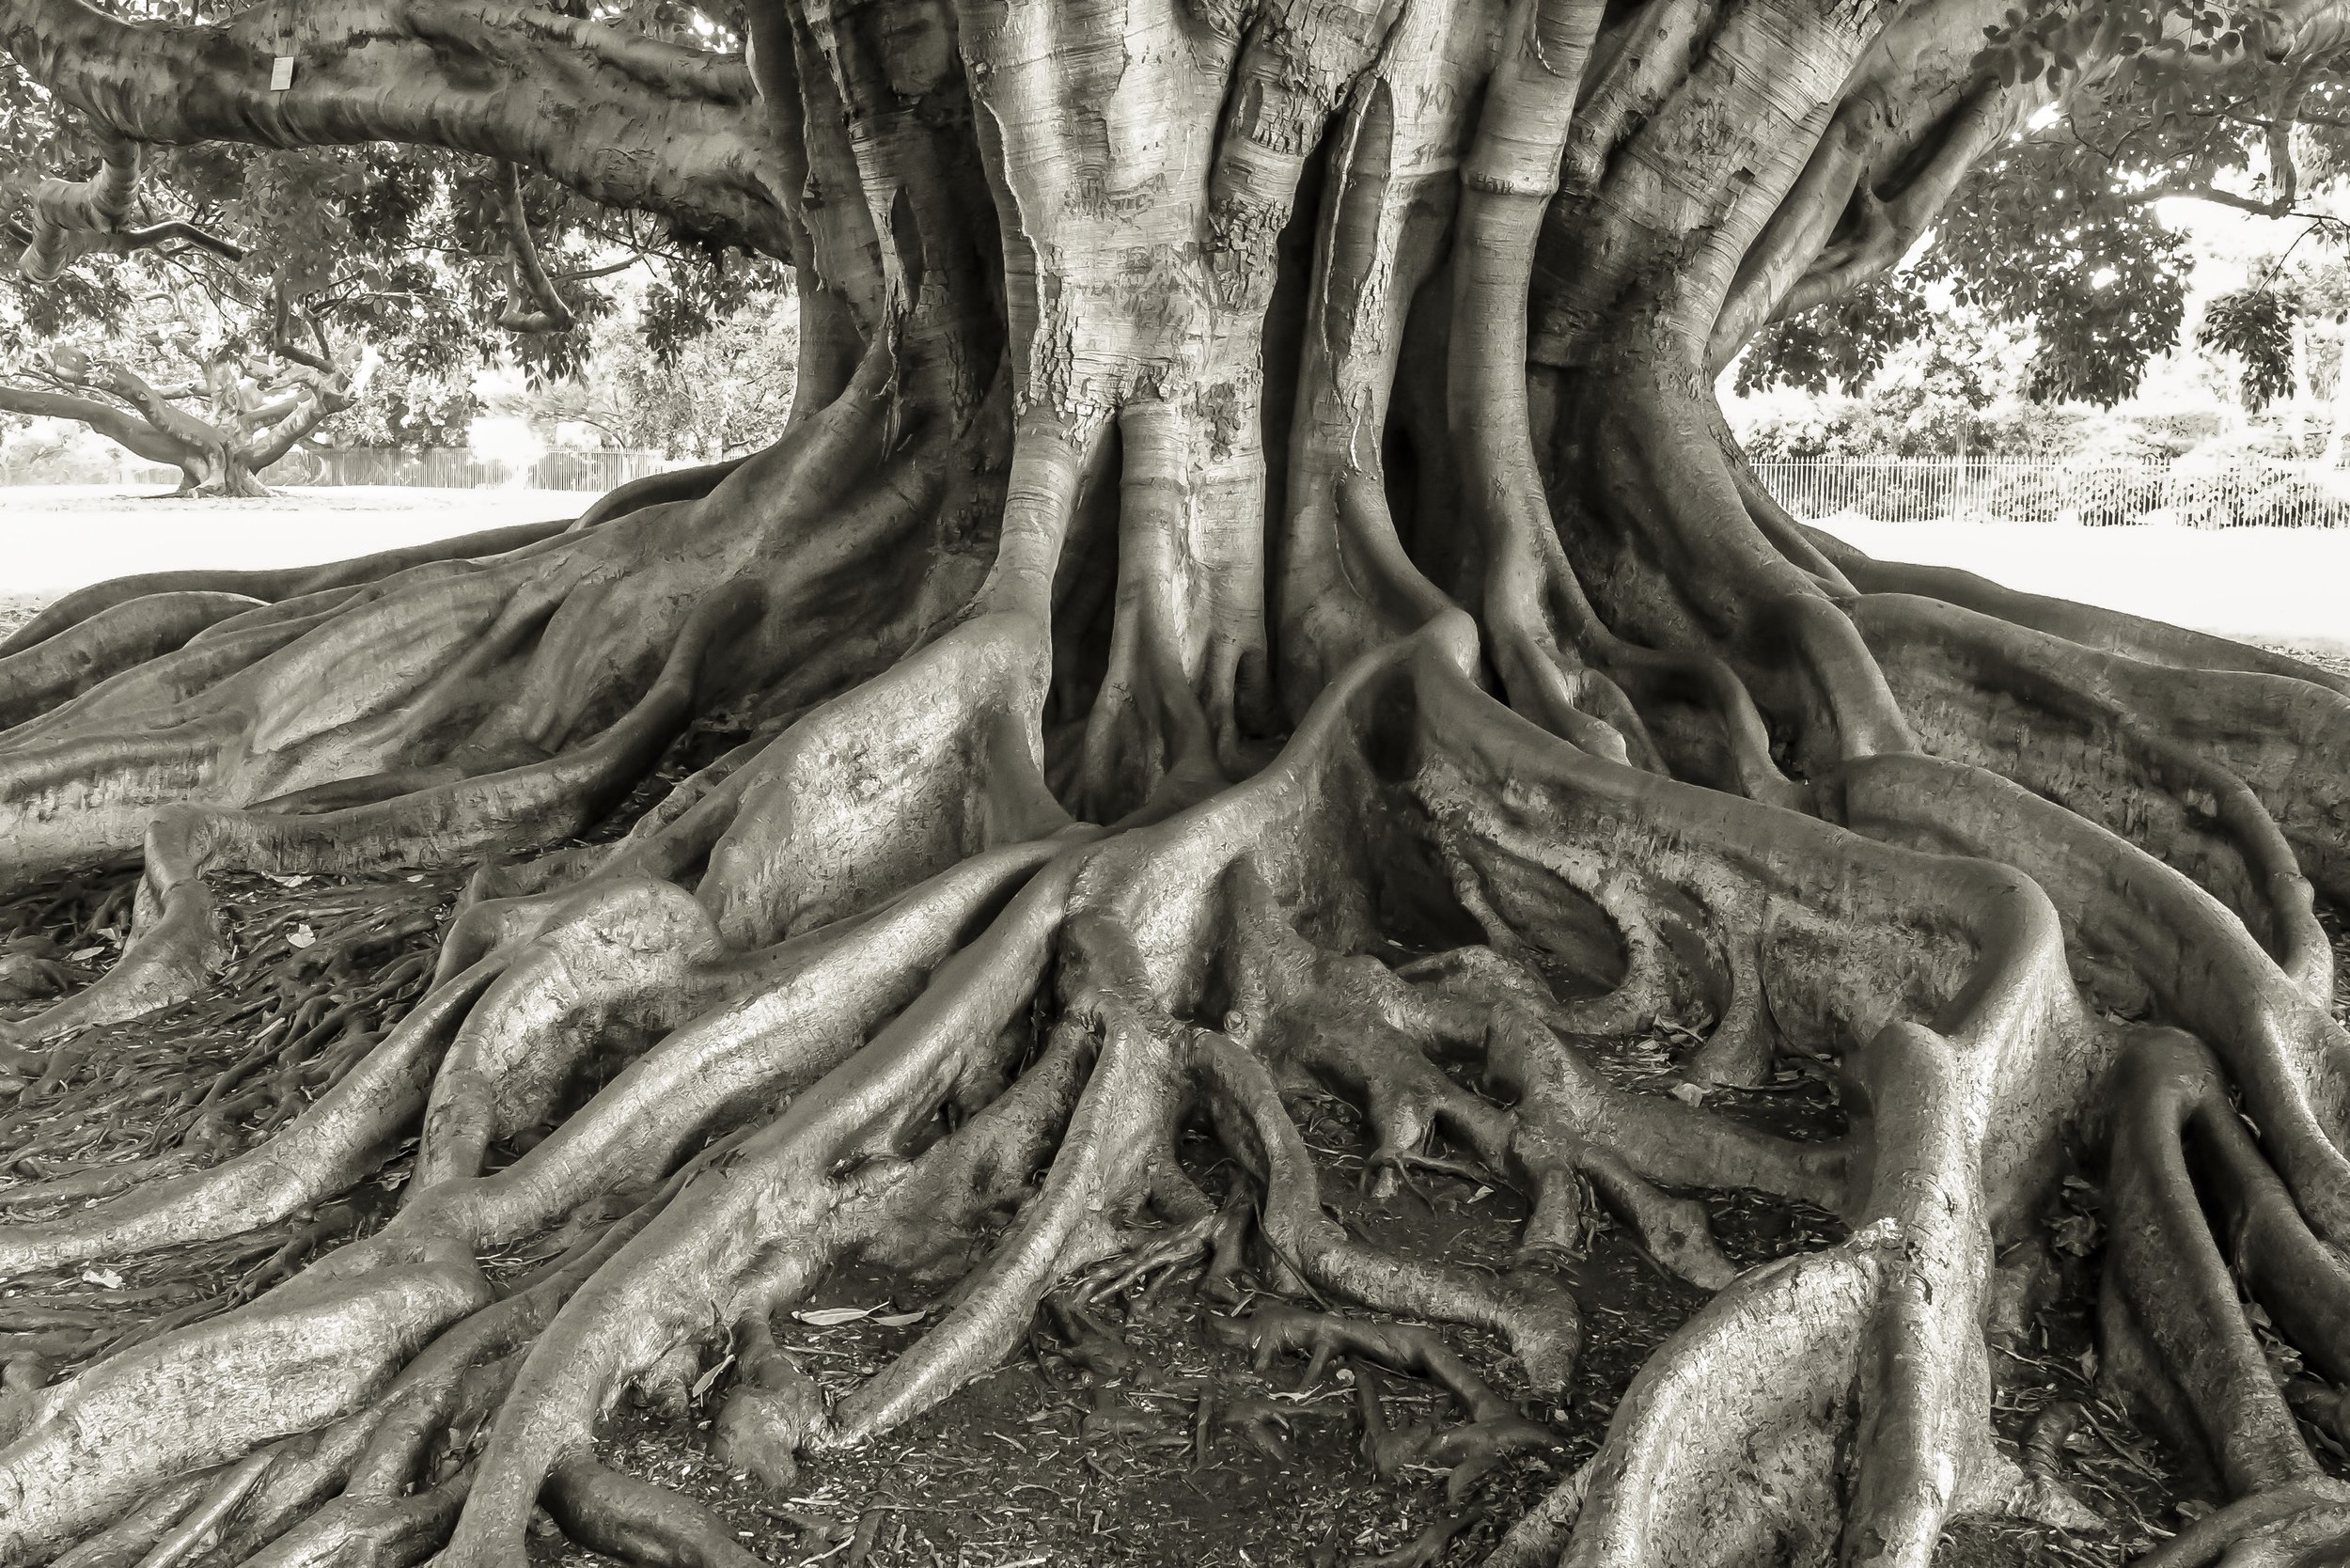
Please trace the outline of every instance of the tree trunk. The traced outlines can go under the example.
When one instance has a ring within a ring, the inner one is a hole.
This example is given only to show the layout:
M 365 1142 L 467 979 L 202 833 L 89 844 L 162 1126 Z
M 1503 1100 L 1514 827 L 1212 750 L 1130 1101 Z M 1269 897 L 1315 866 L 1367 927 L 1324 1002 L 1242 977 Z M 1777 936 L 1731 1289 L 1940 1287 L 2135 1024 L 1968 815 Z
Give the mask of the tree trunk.
M 215 478 L 197 487 L 199 494 L 213 494 L 231 497 L 265 498 L 273 494 L 256 474 L 234 452 L 223 455 Z
M 78 866 L 137 859 L 134 932 L 103 977 L 8 1028 L 16 1137 L 118 1080 L 114 1026 L 178 1006 L 253 1042 L 140 1146 L 4 1195 L 0 1274 L 34 1292 L 170 1247 L 142 1281 L 196 1278 L 264 1232 L 290 1249 L 233 1300 L 70 1337 L 56 1366 L 9 1363 L 0 1563 L 43 1561 L 102 1530 L 114 1562 L 212 1518 L 225 1560 L 517 1563 L 540 1504 L 576 1539 L 672 1562 L 744 1560 L 703 1509 L 603 1467 L 598 1424 L 624 1390 L 673 1413 L 713 1394 L 718 1454 L 765 1482 L 901 1425 L 1016 1351 L 1037 1319 L 1186 1268 L 1262 1293 L 1234 1330 L 1261 1357 L 1340 1355 L 1444 1381 L 1470 1419 L 1410 1439 L 1465 1497 L 1500 1459 L 1556 1440 L 1413 1319 L 1490 1333 L 1537 1414 L 1561 1400 L 1587 1341 L 1569 1263 L 1593 1204 L 1708 1301 L 1647 1356 L 1593 1458 L 1494 1547 L 1504 1563 L 1929 1562 L 1946 1528 L 1988 1513 L 2080 1523 L 2081 1504 L 2000 1447 L 1986 1333 L 2023 1323 L 2057 1278 L 2041 1220 L 2069 1178 L 2104 1184 L 2104 1386 L 2157 1425 L 2228 1502 L 2166 1560 L 2337 1539 L 2349 1507 L 2271 1376 L 2237 1287 L 2327 1376 L 2349 1376 L 2350 1057 L 2315 900 L 2350 897 L 2350 682 L 2255 649 L 1861 556 L 1788 517 L 1753 478 L 1711 400 L 1713 368 L 1779 304 L 1848 287 L 2045 92 L 1982 89 L 1968 67 L 1991 4 L 1888 13 L 1793 0 L 1217 6 L 1162 0 L 758 6 L 739 138 L 778 149 L 772 210 L 682 149 L 634 161 L 568 145 L 540 166 L 677 207 L 721 187 L 730 232 L 784 235 L 803 294 L 799 404 L 769 450 L 617 494 L 580 521 L 306 570 L 131 577 L 70 595 L 0 647 L 0 869 L 81 933 L 112 917 L 56 890 Z M 236 108 L 258 32 L 154 27 L 61 64 L 54 39 L 129 25 L 22 0 L 1 32 L 70 99 L 124 113 L 185 47 L 219 70 L 174 111 L 221 135 L 423 133 L 437 104 L 472 146 L 525 161 L 539 107 L 392 34 L 301 78 L 277 119 Z M 1354 1100 L 1371 1189 L 1467 1168 L 1529 1200 L 1512 1266 L 1486 1274 L 1337 1223 L 1287 1094 Z M 405 897 L 407 868 L 478 867 L 432 960 L 371 969 L 384 924 L 228 947 L 218 889 L 249 871 Z M 821 1388 L 776 1346 L 775 1318 L 849 1269 L 945 1295 L 908 1347 L 870 1377 Z M 1742 1269 L 1711 1231 L 1706 1198 L 1833 1210 L 1840 1240 Z M 552 20 L 587 62 L 713 112 L 674 60 Z M 1803 1137 L 1762 1118 L 1797 1065 L 1827 1084 Z M 742 742 L 677 779 L 694 726 L 724 713 Z M 330 93 L 370 48 L 384 79 L 340 109 Z M 388 1159 L 401 1179 L 380 1224 L 356 1199 Z M 524 57 L 492 11 L 475 63 Z M 1674 1041 L 1668 1074 L 1636 1069 L 1638 1039 Z

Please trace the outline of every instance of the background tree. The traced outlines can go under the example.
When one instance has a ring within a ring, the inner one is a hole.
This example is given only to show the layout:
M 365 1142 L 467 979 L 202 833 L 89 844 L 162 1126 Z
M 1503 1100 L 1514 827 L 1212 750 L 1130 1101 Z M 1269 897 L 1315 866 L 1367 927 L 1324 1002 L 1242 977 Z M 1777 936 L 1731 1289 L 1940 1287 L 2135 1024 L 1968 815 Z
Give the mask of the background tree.
M 1502 1562 L 1926 1561 L 1985 1516 L 2082 1519 L 2048 1464 L 2001 1447 L 1987 1338 L 2056 1291 L 2096 1295 L 2106 1385 L 2161 1427 L 2221 1509 L 2166 1555 L 2334 1552 L 2350 1508 L 2297 1413 L 2340 1411 L 2327 1385 L 2279 1388 L 2245 1298 L 2326 1377 L 2350 1376 L 2350 1071 L 2317 897 L 2350 896 L 2350 681 L 2262 650 L 1861 556 L 1790 519 L 1752 478 L 1709 388 L 1758 329 L 1881 276 L 2030 125 L 2238 102 L 2265 133 L 2323 105 L 2345 13 L 2319 3 L 2247 15 L 2169 0 L 2010 12 L 1992 3 L 885 0 L 754 6 L 745 44 L 489 0 L 303 0 L 186 22 L 3 0 L 0 41 L 60 110 L 149 145 L 433 149 L 792 266 L 801 319 L 793 416 L 760 453 L 623 488 L 578 518 L 309 570 L 120 579 L 61 600 L 6 645 L 0 863 L 70 955 L 134 915 L 103 977 L 11 1027 L 19 1110 L 86 1141 L 86 1106 L 143 1071 L 118 1026 L 166 1007 L 244 1040 L 231 1058 L 164 1054 L 203 1086 L 146 1135 L 10 1192 L 0 1269 L 65 1331 L 8 1364 L 0 1562 L 213 1549 L 294 1562 L 368 1546 L 463 1568 L 520 1562 L 540 1504 L 579 1541 L 663 1560 L 741 1561 L 704 1509 L 608 1467 L 597 1427 L 622 1391 L 676 1415 L 714 1395 L 717 1451 L 767 1484 L 909 1420 L 1014 1351 L 1050 1297 L 1072 1353 L 1116 1359 L 1080 1308 L 1171 1267 L 1286 1296 L 1229 1325 L 1262 1357 L 1344 1356 L 1447 1380 L 1469 1419 L 1395 1437 L 1465 1494 L 1547 1433 L 1587 1340 L 1569 1268 L 1594 1201 L 1707 1302 L 1653 1343 L 1586 1468 L 1495 1545 Z M 1356 1100 L 1374 1191 L 1431 1167 L 1492 1174 L 1528 1198 L 1513 1265 L 1491 1275 L 1333 1217 L 1292 1102 L 1316 1085 Z M 834 1268 L 924 1295 L 922 1326 L 870 1377 L 817 1383 L 775 1337 Z M 2146 264 L 2156 241 L 2104 196 L 2065 187 L 2044 303 Z M 333 881 L 338 924 L 227 946 L 220 889 L 248 872 Z M 1792 1257 L 1731 1261 L 1701 1200 L 1729 1190 L 1838 1223 Z M 2071 1175 L 2103 1194 L 2103 1273 L 2068 1275 L 2040 1222 Z M 1429 1330 L 1368 1322 L 1355 1309 L 1474 1325 L 1506 1349 L 1518 1411 Z M 2192 178 L 2232 158 L 2237 118 L 2213 110 L 2205 138 L 2147 165 Z M 405 867 L 479 866 L 445 933 Z M 111 1310 L 55 1294 L 133 1259 L 141 1289 Z M 259 1244 L 263 1272 L 145 1316 Z M 394 930 L 434 933 L 436 955 L 375 966 Z M 1682 1043 L 1660 1075 L 1625 1043 L 1669 1024 Z M 137 857 L 138 891 L 75 871 Z M 2125 184 L 2138 151 L 2080 169 Z
M 2231 291 L 2210 302 L 2197 334 L 2197 346 L 2232 355 L 2238 364 L 2238 378 L 2246 408 L 2257 410 L 2293 391 L 2295 362 L 2295 329 L 2300 315 L 2299 301 L 2288 284 L 2268 283 Z
M 180 494 L 268 494 L 257 476 L 352 401 L 349 367 L 334 359 L 334 350 L 314 320 L 305 321 L 310 342 L 300 341 L 283 316 L 266 348 L 229 341 L 206 350 L 190 334 L 154 335 L 162 369 L 148 374 L 67 343 L 54 346 L 28 366 L 31 385 L 0 385 L 0 412 L 78 420 L 150 462 L 176 465 L 183 475 Z
M 633 313 L 606 318 L 572 377 L 537 384 L 516 406 L 536 422 L 585 424 L 612 447 L 660 451 L 669 456 L 711 460 L 739 456 L 776 438 L 791 411 L 797 358 L 797 303 L 779 276 L 739 266 L 732 274 L 748 284 L 725 301 L 685 302 L 657 284 Z

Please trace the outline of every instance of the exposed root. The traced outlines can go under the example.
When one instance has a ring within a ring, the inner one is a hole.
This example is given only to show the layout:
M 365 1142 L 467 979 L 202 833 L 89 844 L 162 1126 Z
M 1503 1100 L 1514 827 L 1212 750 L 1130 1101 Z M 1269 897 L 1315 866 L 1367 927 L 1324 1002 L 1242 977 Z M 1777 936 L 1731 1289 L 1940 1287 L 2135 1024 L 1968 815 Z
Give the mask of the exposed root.
M 1446 1432 L 1418 1426 L 1398 1431 L 1386 1427 L 1373 1382 L 1358 1376 L 1358 1395 L 1364 1402 L 1366 1440 L 1376 1472 L 1386 1477 L 1406 1464 L 1425 1464 L 1448 1470 L 1448 1498 L 1457 1507 L 1480 1478 L 1513 1453 L 1553 1448 L 1559 1440 L 1549 1429 L 1525 1419 L 1433 1330 L 1407 1325 L 1368 1323 L 1283 1307 L 1261 1307 L 1232 1328 L 1264 1372 L 1283 1353 L 1302 1353 L 1308 1358 L 1300 1387 L 1315 1382 L 1332 1356 L 1365 1356 L 1386 1367 L 1428 1378 L 1452 1393 L 1469 1418 L 1468 1424 Z
M 693 1501 L 606 1468 L 583 1456 L 567 1459 L 552 1471 L 546 1496 L 550 1513 L 573 1542 L 644 1568 L 765 1568 L 762 1560 L 744 1550 L 727 1529 Z
M 2342 1403 L 2314 1377 L 2276 1384 L 2243 1294 L 2328 1378 L 2350 1378 L 2350 1058 L 2318 897 L 2350 898 L 2349 684 L 2248 649 L 1871 562 L 1805 533 L 1762 494 L 1701 395 L 1719 318 L 1759 321 L 1877 184 L 1936 158 L 1844 85 L 1914 53 L 1971 75 L 1865 7 L 1166 5 L 991 10 L 755 8 L 747 94 L 790 145 L 768 182 L 807 296 L 806 399 L 768 452 L 619 490 L 579 519 L 288 573 L 164 574 L 72 594 L 0 647 L 0 874 L 54 886 L 8 905 L 0 1030 L 1 1277 L 0 1562 L 514 1565 L 545 1525 L 636 1561 L 748 1568 L 739 1541 L 699 1506 L 625 1474 L 598 1444 L 623 1400 L 673 1419 L 712 1398 L 714 1451 L 771 1489 L 932 1409 L 1033 1341 L 1098 1393 L 1088 1434 L 1293 1458 L 1310 1413 L 1190 1378 L 1187 1433 L 1118 1403 L 1157 1373 L 1130 1334 L 1192 1277 L 1260 1362 L 1347 1360 L 1373 1473 L 1445 1470 L 1449 1511 L 1379 1563 L 1433 1564 L 1562 1435 L 1512 1402 L 1576 1388 L 1592 1275 L 1644 1253 L 1693 1313 L 1637 1371 L 1590 1462 L 1509 1534 L 1498 1560 L 1616 1568 L 1779 1560 L 1929 1568 L 1947 1526 L 1974 1513 L 2076 1522 L 2050 1416 L 2015 1463 L 1998 1444 L 1987 1328 L 2020 1329 L 2028 1293 L 1995 1279 L 2072 1170 L 2106 1168 L 2105 1379 L 2203 1460 L 2228 1503 L 2164 1560 L 2318 1560 L 2350 1512 L 2304 1433 Z M 1334 1213 L 1318 1152 L 1383 1200 L 1462 1177 L 1527 1200 L 1514 1252 L 1476 1268 Z M 446 934 L 426 897 L 257 930 L 237 920 L 238 877 L 355 877 L 431 865 L 473 878 Z M 776 1326 L 840 1275 L 885 1282 L 900 1349 L 858 1377 L 802 1362 Z M 1837 1214 L 1841 1240 L 1746 1269 L 1757 1207 Z M 212 1033 L 180 1060 L 122 1023 L 173 1005 Z M 1398 1375 L 1438 1384 L 1463 1419 L 1402 1419 Z M 1922 117 L 1974 143 L 2006 123 L 1972 101 Z M 1355 1108 L 1360 1147 L 1308 1146 L 1334 1097 Z M 829 1541 L 850 1568 L 877 1546 L 872 1515 Z M 1630 1245 L 1597 1253 L 1601 1205 Z

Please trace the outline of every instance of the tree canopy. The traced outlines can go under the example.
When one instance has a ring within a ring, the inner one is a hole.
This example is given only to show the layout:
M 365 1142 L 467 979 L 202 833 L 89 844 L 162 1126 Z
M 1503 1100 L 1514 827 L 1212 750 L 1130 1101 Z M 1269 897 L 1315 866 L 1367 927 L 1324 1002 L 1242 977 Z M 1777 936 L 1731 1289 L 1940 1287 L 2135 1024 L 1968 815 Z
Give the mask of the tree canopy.
M 18 412 L 83 415 L 149 460 L 183 463 L 191 487 L 224 482 L 228 454 L 241 478 L 267 463 L 359 400 L 347 384 L 280 439 L 234 434 L 266 398 L 231 411 L 213 398 L 174 407 L 116 387 L 201 384 L 211 367 L 262 358 L 299 376 L 285 346 L 337 365 L 345 384 L 365 359 L 368 384 L 383 383 L 362 423 L 366 433 L 393 446 L 447 438 L 469 400 L 447 393 L 481 365 L 510 360 L 539 384 L 578 376 L 622 274 L 634 274 L 646 303 L 633 322 L 655 366 L 670 367 L 690 341 L 777 284 L 775 264 L 633 208 L 605 206 L 505 162 L 427 144 L 370 140 L 348 146 L 275 146 L 215 139 L 181 145 L 132 143 L 61 102 L 9 55 L 0 61 L 0 225 L 19 250 L 0 320 L 0 352 L 12 366 Z M 677 8 L 612 18 L 646 35 L 739 51 L 740 34 L 699 12 Z M 224 14 L 166 5 L 124 10 L 127 21 L 214 25 Z M 204 427 L 224 431 L 206 457 L 187 439 Z M 118 211 L 99 212 L 87 199 L 113 180 Z M 55 354 L 103 372 L 60 378 Z
M 1740 386 L 1859 384 L 1888 348 L 1922 330 L 1917 288 L 1938 280 L 1992 319 L 2030 328 L 2041 348 L 2029 390 L 2034 399 L 2111 404 L 2134 393 L 2149 362 L 2180 343 L 2191 262 L 2180 239 L 2155 217 L 2154 203 L 2176 197 L 2298 223 L 2312 248 L 2339 247 L 2346 237 L 2334 204 L 2350 148 L 2350 55 L 2319 47 L 2281 60 L 2274 14 L 2208 7 L 2138 12 L 2118 8 L 2035 6 L 1989 27 L 1980 66 L 2001 80 L 2049 80 L 2067 90 L 1974 168 L 1906 267 L 1859 286 L 1849 298 L 1778 322 L 1758 337 L 1740 372 Z M 2248 345 L 2254 314 L 2290 309 L 2287 279 L 2263 276 L 2201 340 L 2228 350 Z M 2263 368 L 2255 406 L 2282 384 Z

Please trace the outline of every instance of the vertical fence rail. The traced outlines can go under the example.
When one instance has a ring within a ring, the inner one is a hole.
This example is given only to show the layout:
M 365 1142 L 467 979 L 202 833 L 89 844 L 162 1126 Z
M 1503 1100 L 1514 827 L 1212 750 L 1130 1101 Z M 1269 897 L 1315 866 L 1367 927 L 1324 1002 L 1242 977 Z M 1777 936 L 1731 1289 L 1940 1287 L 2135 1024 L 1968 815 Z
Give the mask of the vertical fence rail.
M 2118 525 L 2161 523 L 2205 528 L 2244 526 L 2350 527 L 2350 471 L 2319 463 L 2257 459 L 2222 465 L 2182 462 L 2100 462 L 2090 460 L 1918 459 L 1825 459 L 1758 462 L 1752 465 L 1766 488 L 1795 516 L 1814 519 L 1851 515 L 1891 524 L 1954 520 Z

